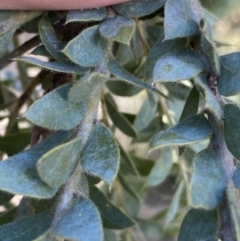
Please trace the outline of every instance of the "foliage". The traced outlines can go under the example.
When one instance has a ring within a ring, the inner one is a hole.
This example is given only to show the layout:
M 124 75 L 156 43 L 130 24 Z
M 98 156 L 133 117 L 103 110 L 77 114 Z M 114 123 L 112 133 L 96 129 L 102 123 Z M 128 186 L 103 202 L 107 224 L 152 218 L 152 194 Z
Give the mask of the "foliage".
M 219 56 L 211 31 L 212 22 L 215 21 L 197 0 L 140 0 L 97 9 L 58 12 L 54 11 L 0 11 L 0 66 L 2 70 L 0 85 L 0 124 L 8 123 L 0 137 L 0 155 L 4 160 L 0 162 L 0 204 L 6 210 L 0 214 L 0 240 L 14 241 L 75 240 L 83 241 L 152 240 L 166 240 L 178 236 L 178 241 L 196 240 L 201 241 L 213 240 L 240 241 L 240 205 L 239 201 L 240 177 L 240 123 L 240 107 L 235 101 L 240 91 L 239 52 Z M 18 76 L 10 76 L 6 65 L 16 62 Z M 32 32 L 35 36 L 21 44 L 18 37 Z M 22 200 L 17 207 L 10 202 L 15 195 L 23 195 Z M 137 102 L 138 110 L 129 109 L 134 98 Z M 120 103 L 128 103 L 124 108 Z M 148 210 L 155 214 L 149 216 Z

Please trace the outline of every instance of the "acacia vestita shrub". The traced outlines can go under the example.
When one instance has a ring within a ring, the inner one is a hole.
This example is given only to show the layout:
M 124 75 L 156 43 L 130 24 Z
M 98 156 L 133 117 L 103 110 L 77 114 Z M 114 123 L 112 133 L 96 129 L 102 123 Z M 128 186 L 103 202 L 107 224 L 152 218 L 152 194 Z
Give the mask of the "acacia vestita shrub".
M 0 217 L 0 241 L 54 241 L 58 240 L 95 241 L 168 240 L 177 236 L 179 241 L 240 241 L 240 146 L 240 105 L 227 97 L 240 94 L 240 53 L 236 52 L 222 56 L 217 53 L 207 16 L 198 0 L 139 0 L 104 8 L 74 11 L 0 11 L 0 66 L 4 77 L 9 72 L 5 67 L 12 62 L 16 62 L 18 76 L 0 80 L 0 118 L 6 123 L 6 129 L 0 138 L 0 155 L 4 160 L 0 162 L 0 204 L 5 208 Z M 140 96 L 143 100 L 140 110 L 135 114 L 120 111 L 118 98 Z M 156 193 L 159 198 L 154 203 L 166 203 L 157 208 L 153 207 L 149 190 Z M 22 200 L 17 207 L 10 202 L 14 195 L 23 195 Z M 19 35 L 34 34 L 28 41 L 20 44 Z M 144 156 L 140 156 L 137 150 L 148 143 Z M 151 217 L 142 214 L 150 208 L 155 212 Z M 32 66 L 40 72 L 34 77 L 30 73 Z M 131 144 L 127 150 L 120 137 L 124 138 Z M 14 94 L 22 88 L 21 96 Z M 184 106 L 179 116 L 179 106 Z

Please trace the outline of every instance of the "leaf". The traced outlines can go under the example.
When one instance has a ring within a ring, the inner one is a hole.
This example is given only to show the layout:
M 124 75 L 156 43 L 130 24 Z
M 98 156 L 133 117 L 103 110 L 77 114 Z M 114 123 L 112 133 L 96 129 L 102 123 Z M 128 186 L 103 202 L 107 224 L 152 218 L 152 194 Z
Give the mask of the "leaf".
M 199 100 L 199 93 L 196 88 L 197 87 L 193 87 L 187 98 L 181 115 L 179 121 L 180 122 L 184 120 L 197 114 L 198 110 Z
M 240 52 L 237 52 L 229 54 L 220 57 L 221 71 L 221 73 L 218 78 L 218 89 L 220 94 L 226 96 L 230 96 L 238 94 L 240 91 L 240 81 L 239 83 L 240 73 L 239 65 L 240 59 Z
M 30 54 L 33 55 L 37 55 L 44 56 L 50 58 L 51 58 L 51 54 L 47 51 L 44 45 L 42 45 L 44 44 L 40 45 L 33 50 Z
M 150 174 L 148 176 L 144 185 L 146 187 L 151 187 L 156 186 L 160 184 L 166 179 L 170 172 L 172 165 L 172 152 L 171 148 L 167 147 L 165 147 L 161 149 L 161 155 L 155 163 L 151 170 Z
M 100 64 L 100 63 L 103 59 L 107 50 L 107 40 L 100 36 L 98 32 L 98 25 L 86 29 L 82 31 L 79 35 L 70 41 L 66 46 L 63 51 L 72 61 L 82 66 L 87 67 L 93 67 Z
M 118 16 L 111 18 L 106 19 L 103 23 L 100 24 L 99 31 L 100 33 L 104 38 L 112 40 L 129 45 L 133 35 L 135 28 L 135 21 L 132 19 L 118 15 Z
M 74 202 L 70 208 L 52 230 L 52 232 L 58 236 L 68 239 L 73 239 L 77 241 L 103 241 L 103 231 L 100 216 L 98 211 L 91 201 L 81 196 Z
M 206 78 L 208 77 L 203 73 L 195 77 L 194 80 L 195 84 L 200 91 L 204 96 L 204 107 L 205 111 L 206 109 L 210 111 L 216 118 L 218 121 L 222 121 L 223 117 L 222 109 L 219 103 L 213 93 L 209 87 Z
M 236 236 L 234 237 L 236 241 L 240 241 L 240 213 L 239 206 L 240 194 L 238 189 L 235 189 L 235 188 L 232 182 L 228 182 L 226 192 L 227 193 L 228 205 L 229 206 L 232 223 L 234 224 L 234 227 L 231 228 L 236 230 L 234 234 Z
M 211 33 L 211 29 L 208 23 L 205 19 L 202 19 L 200 23 L 201 30 L 202 34 L 201 35 L 201 46 L 204 52 L 207 57 L 207 62 L 209 62 L 208 67 L 207 65 L 208 69 L 211 65 L 210 72 L 220 73 L 220 67 L 219 58 L 216 50 L 215 45 L 213 41 Z
M 159 148 L 163 146 L 176 145 L 184 145 L 192 143 L 203 140 L 209 138 L 212 133 L 212 131 L 209 123 L 207 119 L 201 114 L 194 116 L 184 120 L 176 125 L 166 130 L 162 131 L 161 131 L 151 138 L 149 145 L 150 147 L 150 151 Z
M 234 173 L 233 180 L 235 188 L 240 189 L 240 165 L 237 165 L 236 169 Z
M 166 1 L 167 0 L 139 0 L 135 2 L 130 2 L 118 4 L 113 6 L 113 9 L 119 13 L 120 14 L 124 16 L 136 18 L 151 14 L 152 13 L 163 7 Z
M 159 58 L 156 62 L 153 72 L 153 82 L 174 82 L 176 81 L 190 79 L 198 74 L 204 70 L 204 64 L 199 56 L 192 50 L 188 48 L 184 48 L 184 49 L 167 54 Z
M 211 209 L 216 208 L 221 202 L 223 198 L 225 189 L 226 189 L 227 178 L 220 159 L 217 155 L 212 149 L 208 148 L 198 153 L 194 161 L 193 173 L 190 186 L 190 190 L 192 203 L 193 206 L 198 208 Z
M 93 72 L 88 74 L 87 74 L 80 79 L 80 81 L 77 81 L 71 88 L 68 95 L 69 95 L 69 101 L 73 103 L 81 102 L 84 99 L 88 99 L 91 93 L 97 85 L 102 83 L 106 81 L 108 78 L 107 76 L 102 74 L 99 72 Z
M 10 11 L 12 12 L 7 12 L 7 14 L 1 19 L 0 20 L 0 35 L 6 34 L 7 33 L 19 27 L 29 21 L 37 17 L 43 13 L 42 11 Z
M 99 189 L 93 186 L 90 190 L 90 198 L 96 206 L 98 209 L 103 223 L 103 227 L 104 227 L 108 229 L 124 229 L 130 227 L 134 225 L 134 222 L 109 201 Z
M 14 29 L 10 31 L 4 34 L 5 35 L 0 35 L 0 59 L 2 59 L 2 58 L 6 52 L 14 34 L 16 29 Z M 1 21 L 0 24 L 1 26 Z
M 119 241 L 119 237 L 118 236 L 114 231 L 106 229 L 104 229 L 104 241 Z
M 148 99 L 146 99 L 141 108 L 139 112 L 136 116 L 133 126 L 135 130 L 140 131 L 149 126 L 149 125 L 154 118 L 156 114 L 157 110 L 157 101 L 156 104 L 153 106 L 152 107 Z M 156 100 L 158 98 L 155 98 L 155 102 Z
M 111 98 L 111 96 L 107 94 L 105 98 L 106 108 L 107 106 L 108 113 L 113 122 L 116 127 L 120 129 L 123 133 L 131 137 L 137 137 L 137 134 L 135 130 L 125 116 L 118 112 L 115 104 Z
M 68 95 L 69 91 L 73 84 L 67 84 L 60 87 L 43 96 L 43 97 L 38 100 L 34 102 L 25 115 L 28 120 L 37 125 L 51 130 L 68 130 L 73 128 L 79 124 L 84 117 L 87 111 L 87 100 L 85 99 L 76 103 L 71 103 L 68 99 Z
M 198 26 L 199 21 L 203 18 L 203 14 L 201 10 L 201 6 L 199 2 L 196 0 L 167 0 L 165 7 L 164 29 L 165 31 L 165 40 L 178 38 L 187 37 L 198 34 L 199 32 L 199 24 Z
M 45 183 L 51 187 L 57 188 L 66 182 L 76 166 L 80 156 L 82 149 L 82 145 L 81 138 L 78 138 L 58 146 L 52 149 L 46 153 L 38 160 L 37 165 L 37 170 L 40 177 Z
M 166 222 L 167 224 L 173 221 L 174 219 L 174 218 L 179 210 L 179 208 L 181 200 L 182 194 L 185 188 L 184 186 L 184 182 L 182 181 L 181 181 L 173 197 L 168 209 L 165 220 L 165 224 Z
M 120 158 L 119 151 L 117 144 L 113 135 L 107 127 L 100 123 L 98 123 L 93 130 L 91 135 L 86 146 L 83 151 L 81 157 L 81 161 L 82 167 L 84 171 L 100 178 L 109 184 L 111 184 L 115 178 L 117 174 L 119 167 Z
M 116 80 L 118 81 L 108 81 L 105 83 L 107 87 L 111 92 L 112 93 L 116 95 L 121 96 L 130 97 L 137 94 L 138 93 L 142 90 L 142 88 L 135 86 L 127 84 L 126 82 L 120 81 Z
M 66 139 L 69 133 L 60 131 L 53 134 L 49 137 L 45 139 L 37 145 L 28 150 L 11 157 L 4 161 L 0 162 L 0 189 L 11 193 L 33 197 L 38 198 L 50 198 L 56 193 L 57 189 L 48 187 L 45 183 L 43 183 L 37 173 L 36 166 L 37 161 L 42 155 L 50 150 L 55 147 L 63 143 Z
M 226 143 L 227 146 L 229 151 L 239 160 L 240 160 L 240 148 L 239 150 L 240 137 L 239 133 L 240 127 L 239 116 L 240 118 L 240 108 L 236 105 L 232 104 L 228 104 L 224 106 L 224 119 L 225 117 L 224 126 L 224 135 Z
M 212 210 L 206 211 L 208 210 L 194 209 L 190 209 L 184 219 L 181 225 L 179 235 L 178 237 L 178 241 L 191 241 L 195 240 L 200 241 L 217 241 L 216 234 L 218 227 L 217 213 L 216 210 Z
M 26 131 L 28 132 L 24 132 L 12 134 L 2 137 L 0 137 L 0 150 L 6 152 L 8 155 L 12 155 L 17 153 L 23 150 L 30 142 L 31 135 L 30 131 Z
M 14 60 L 21 61 L 23 61 L 30 64 L 36 65 L 42 68 L 44 68 L 48 70 L 53 71 L 64 73 L 80 74 L 88 71 L 88 69 L 72 63 L 62 62 L 55 62 L 57 61 L 52 62 L 48 62 L 42 61 L 38 59 L 31 57 L 21 56 L 23 57 L 14 58 Z
M 56 35 L 53 27 L 50 20 L 49 19 L 45 14 L 41 19 L 39 23 L 39 34 L 42 41 L 44 45 L 47 50 L 54 58 L 55 59 L 61 61 L 69 61 L 69 59 L 60 51 L 65 47 L 65 43 L 59 41 Z
M 31 241 L 36 238 L 42 234 L 50 227 L 53 216 L 53 213 L 49 211 L 45 211 L 45 212 L 40 213 L 31 217 L 27 218 L 1 226 L 0 227 L 0 239 L 6 241 Z
M 105 7 L 100 7 L 102 8 L 88 9 L 80 10 L 76 10 L 68 11 L 68 13 L 66 19 L 66 24 L 70 23 L 71 22 L 86 22 L 99 21 L 103 20 L 106 16 L 107 12 Z
M 145 71 L 145 78 L 148 79 L 152 80 L 154 67 L 157 60 L 161 57 L 172 52 L 182 49 L 187 46 L 187 39 L 178 39 L 163 41 L 162 40 L 162 39 L 156 43 L 152 48 L 149 53 L 146 60 Z
M 109 71 L 117 77 L 131 84 L 135 85 L 139 87 L 141 87 L 147 90 L 155 92 L 159 94 L 168 99 L 169 98 L 162 93 L 150 85 L 144 82 L 143 82 L 126 70 L 122 67 L 114 60 L 110 60 L 108 63 L 108 65 Z

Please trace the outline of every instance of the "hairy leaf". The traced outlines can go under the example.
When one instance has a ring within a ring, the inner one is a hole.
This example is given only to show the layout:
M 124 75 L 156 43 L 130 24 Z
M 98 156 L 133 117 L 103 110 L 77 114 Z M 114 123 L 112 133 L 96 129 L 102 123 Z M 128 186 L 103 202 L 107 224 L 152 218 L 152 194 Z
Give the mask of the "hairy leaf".
M 97 209 L 93 203 L 89 200 L 81 196 L 74 202 L 70 208 L 52 230 L 52 232 L 58 236 L 68 239 L 72 239 L 78 241 L 103 241 L 103 232 L 100 215 Z
M 43 44 L 41 45 L 40 45 L 33 50 L 30 54 L 33 55 L 37 55 L 44 56 L 49 58 L 53 57 L 51 55 L 47 50 Z
M 222 109 L 220 105 L 210 88 L 207 82 L 207 76 L 203 73 L 201 74 L 200 74 L 194 78 L 194 81 L 197 87 L 204 96 L 204 109 L 206 109 L 212 113 L 216 118 L 219 121 L 221 121 L 223 117 Z
M 221 73 L 218 78 L 218 89 L 220 94 L 226 96 L 230 96 L 238 94 L 240 91 L 240 84 L 239 80 L 240 76 L 240 71 L 239 67 L 240 59 L 240 52 L 235 52 L 237 53 L 233 53 L 225 55 L 220 57 L 221 69 Z
M 226 187 L 227 179 L 220 159 L 217 155 L 213 150 L 209 148 L 204 150 L 197 154 L 195 158 L 194 163 L 193 173 L 190 186 L 190 190 L 192 203 L 193 206 L 198 208 L 211 209 L 216 208 L 221 202 L 223 198 Z
M 3 57 L 7 50 L 11 40 L 12 40 L 13 34 L 14 34 L 16 29 L 14 29 L 8 32 L 3 35 L 0 35 L 0 60 Z M 1 21 L 0 24 L 1 26 Z
M 106 81 L 108 78 L 107 76 L 102 74 L 99 72 L 93 72 L 88 74 L 87 74 L 80 79 L 80 81 L 77 81 L 71 88 L 68 95 L 69 95 L 69 101 L 74 103 L 79 102 L 80 102 L 84 99 L 88 99 L 89 96 L 94 89 L 97 85 L 102 83 Z
M 165 97 L 165 98 L 169 98 L 163 94 L 152 86 L 144 82 L 143 82 L 126 70 L 118 64 L 115 60 L 110 60 L 108 64 L 109 71 L 117 77 L 131 84 L 135 85 L 139 87 L 145 88 L 147 90 L 155 92 Z
M 12 12 L 7 12 L 7 14 L 1 19 L 0 20 L 0 35 L 2 35 L 7 33 L 10 31 L 19 27 L 25 23 L 37 17 L 43 13 L 42 11 L 10 11 Z
M 43 181 L 51 187 L 59 187 L 66 182 L 76 166 L 78 161 L 80 157 L 81 150 L 83 149 L 82 146 L 81 138 L 78 138 L 71 141 L 58 146 L 52 149 L 46 153 L 38 160 L 37 165 L 37 170 L 40 177 Z
M 104 22 L 100 24 L 99 31 L 100 33 L 104 38 L 109 39 L 122 43 L 129 45 L 133 35 L 135 28 L 135 21 L 132 19 L 121 16 L 117 16 L 115 17 L 106 19 Z
M 0 227 L 0 239 L 6 241 L 31 241 L 36 238 L 42 234 L 50 227 L 53 216 L 53 213 L 49 211 L 45 211 L 45 212 L 40 213 L 31 217 L 27 218 L 1 226 Z
M 165 82 L 172 82 L 181 80 L 190 79 L 200 73 L 204 68 L 204 64 L 200 57 L 192 50 L 188 48 L 184 48 L 184 49 L 167 54 L 159 58 L 156 62 L 153 72 L 153 81 L 156 82 L 160 81 Z
M 201 11 L 201 7 L 198 1 L 196 0 L 167 0 L 165 7 L 165 19 L 164 24 L 165 36 L 165 40 L 170 39 L 186 37 L 194 35 L 199 33 L 199 24 L 198 26 L 199 21 L 203 18 L 203 14 Z
M 118 4 L 113 6 L 114 10 L 115 10 L 119 13 L 124 16 L 138 18 L 136 17 L 140 17 L 151 14 L 152 13 L 163 7 L 166 1 L 167 0 L 138 0 L 137 2 L 133 2 L 125 3 Z
M 69 91 L 73 84 L 67 84 L 60 87 L 45 95 L 40 99 L 34 102 L 25 115 L 27 119 L 33 123 L 45 128 L 53 130 L 66 130 L 71 129 L 78 125 L 84 117 L 86 113 L 87 109 L 87 99 L 83 99 L 83 100 L 76 103 L 69 102 L 68 95 Z
M 85 148 L 82 153 L 81 158 L 82 167 L 84 170 L 86 172 L 99 177 L 103 180 L 109 184 L 111 184 L 115 178 L 117 174 L 119 167 L 120 158 L 119 151 L 117 144 L 113 135 L 110 130 L 101 123 L 97 123 L 93 131 Z
M 68 11 L 67 17 L 66 20 L 66 24 L 72 22 L 86 22 L 99 21 L 103 20 L 106 16 L 107 12 L 105 7 L 100 7 L 102 8 L 88 9 L 80 10 L 76 10 Z
M 182 49 L 187 46 L 187 39 L 178 39 L 163 41 L 162 42 L 162 39 L 156 43 L 150 51 L 148 56 L 147 56 L 145 68 L 145 77 L 148 81 L 148 79 L 152 80 L 154 67 L 157 60 L 161 57 L 172 52 Z
M 234 173 L 233 179 L 234 185 L 237 189 L 240 189 L 240 165 L 238 165 Z
M 17 134 L 12 134 L 2 137 L 0 137 L 0 150 L 5 152 L 9 155 L 12 155 L 17 153 L 21 151 L 30 143 L 30 139 L 31 135 L 30 131 L 24 131 L 26 132 L 15 133 Z
M 51 71 L 61 72 L 62 73 L 68 73 L 79 74 L 84 73 L 88 71 L 88 69 L 72 63 L 62 62 L 55 62 L 57 61 L 52 62 L 48 62 L 42 61 L 36 58 L 23 56 L 21 57 L 16 58 L 13 60 L 21 61 L 41 67 Z
M 210 211 L 199 209 L 191 209 L 187 214 L 184 219 L 181 225 L 179 234 L 178 239 L 178 241 L 194 241 L 192 240 L 201 241 L 217 241 L 216 234 L 218 227 L 217 213 L 216 210 L 208 210 Z
M 172 165 L 172 151 L 170 147 L 165 147 L 161 149 L 161 155 L 152 168 L 150 173 L 146 180 L 145 184 L 143 185 L 146 187 L 151 187 L 156 186 L 162 183 L 167 177 L 171 169 Z
M 100 213 L 101 219 L 103 223 L 103 227 L 107 228 L 108 229 L 124 229 L 130 227 L 134 225 L 134 222 L 128 217 L 123 213 L 109 201 L 99 189 L 93 186 L 90 190 L 90 197 L 98 209 Z
M 208 60 L 206 61 L 209 63 L 207 67 L 209 68 L 209 72 L 210 71 L 218 73 L 220 72 L 220 67 L 219 58 L 217 53 L 216 48 L 211 35 L 211 30 L 209 25 L 204 18 L 201 22 L 201 33 L 202 31 L 201 40 L 201 45 L 204 52 Z
M 61 51 L 65 46 L 65 44 L 63 42 L 59 41 L 55 33 L 52 25 L 50 20 L 49 19 L 45 14 L 41 19 L 39 23 L 39 34 L 42 41 L 44 45 L 47 50 L 56 60 L 63 61 L 69 61 L 69 60 Z
M 141 88 L 136 86 L 130 85 L 128 83 L 121 81 L 107 81 L 106 84 L 107 87 L 111 92 L 112 93 L 119 96 L 123 96 L 130 97 L 138 93 L 143 89 Z
M 63 51 L 72 61 L 82 66 L 87 67 L 92 67 L 98 65 L 103 59 L 107 50 L 107 40 L 100 36 L 99 32 L 98 31 L 98 25 L 86 29 L 83 31 L 76 37 L 69 42 L 66 46 Z
M 240 140 L 240 136 L 239 132 L 240 128 L 240 124 L 239 120 L 240 116 L 240 108 L 236 105 L 232 104 L 228 104 L 224 106 L 224 115 L 225 119 L 224 124 L 224 134 L 226 143 L 229 150 L 239 161 L 240 159 L 240 150 L 239 146 Z
M 162 131 L 161 131 L 151 138 L 150 143 L 149 142 L 150 149 L 151 151 L 157 148 L 159 148 L 163 146 L 174 145 L 184 145 L 192 143 L 209 138 L 212 133 L 212 131 L 209 123 L 205 117 L 201 114 L 194 116 L 184 120 L 178 124 L 166 130 Z
M 57 132 L 44 140 L 39 144 L 28 150 L 11 157 L 4 161 L 0 162 L 0 189 L 11 193 L 23 195 L 32 197 L 41 198 L 51 198 L 55 193 L 58 189 L 49 187 L 44 183 L 43 183 L 37 173 L 36 164 L 39 158 L 45 153 L 64 142 L 68 135 L 68 132 Z

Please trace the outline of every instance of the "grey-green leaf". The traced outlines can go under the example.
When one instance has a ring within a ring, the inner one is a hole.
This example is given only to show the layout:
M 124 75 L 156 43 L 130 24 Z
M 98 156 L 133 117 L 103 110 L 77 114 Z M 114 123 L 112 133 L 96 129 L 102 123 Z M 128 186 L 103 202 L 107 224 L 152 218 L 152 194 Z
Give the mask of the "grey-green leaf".
M 110 60 L 108 63 L 108 65 L 109 71 L 117 77 L 131 84 L 135 85 L 139 87 L 141 87 L 147 90 L 155 92 L 159 94 L 168 99 L 168 97 L 167 97 L 159 91 L 152 86 L 147 83 L 144 82 L 140 80 L 136 77 L 130 73 L 122 67 L 114 60 Z
M 13 60 L 21 61 L 41 67 L 51 71 L 54 71 L 64 73 L 68 73 L 79 74 L 87 72 L 89 69 L 80 66 L 72 63 L 62 62 L 56 62 L 58 61 L 51 62 L 47 62 L 31 57 L 24 56 L 16 58 Z
M 53 57 L 51 55 L 47 50 L 43 44 L 41 45 L 40 45 L 33 50 L 30 54 L 33 55 L 37 55 L 44 56 L 49 58 Z
M 165 39 L 172 39 L 186 37 L 194 35 L 199 33 L 199 24 L 198 26 L 199 21 L 203 18 L 203 14 L 201 11 L 201 7 L 198 1 L 196 0 L 167 0 L 165 7 L 164 29 L 165 31 Z
M 6 12 L 9 14 L 6 14 L 4 18 L 0 20 L 0 35 L 6 34 L 7 33 L 12 30 L 17 28 L 29 21 L 37 17 L 43 13 L 42 11 L 12 11 L 10 12 Z
M 158 59 L 166 54 L 182 49 L 187 46 L 187 39 L 183 38 L 184 39 L 176 39 L 172 40 L 162 41 L 162 39 L 155 44 L 150 51 L 148 56 L 147 56 L 145 68 L 145 78 L 151 80 L 152 80 L 153 75 L 153 71 L 155 64 Z
M 194 160 L 194 164 L 193 173 L 190 186 L 190 190 L 192 203 L 193 206 L 198 208 L 211 209 L 216 208 L 221 202 L 223 198 L 225 192 L 227 180 L 226 175 L 224 170 L 220 159 L 214 151 L 213 149 L 209 148 L 198 153 Z
M 131 137 L 137 137 L 137 134 L 135 130 L 132 125 L 125 116 L 118 112 L 117 108 L 110 95 L 106 95 L 105 101 L 108 112 L 109 115 L 115 126 L 120 129 L 123 133 Z
M 97 209 L 93 203 L 89 200 L 81 196 L 74 202 L 70 208 L 52 230 L 52 232 L 58 236 L 68 239 L 72 239 L 78 241 L 103 241 L 103 232 L 101 220 L 99 213 Z
M 190 79 L 198 74 L 202 71 L 204 70 L 204 64 L 199 55 L 198 55 L 192 50 L 188 48 L 184 48 L 184 49 L 167 54 L 159 58 L 156 63 L 154 67 L 153 74 L 153 81 L 156 82 L 160 81 L 163 82 L 172 82 L 181 80 Z
M 101 36 L 98 31 L 98 25 L 86 29 L 83 31 L 76 37 L 69 42 L 66 46 L 63 51 L 72 61 L 82 66 L 87 67 L 93 67 L 99 64 L 103 59 L 107 50 L 107 46 L 108 46 L 107 40 L 102 37 Z
M 151 151 L 155 149 L 159 148 L 163 146 L 174 145 L 184 145 L 192 143 L 206 139 L 210 137 L 212 133 L 212 131 L 209 123 L 207 119 L 201 114 L 194 116 L 184 120 L 178 124 L 166 130 L 162 131 L 161 131 L 151 138 L 150 143 L 149 142 L 150 149 Z
M 232 104 L 228 104 L 224 106 L 224 115 L 225 119 L 224 124 L 224 133 L 226 144 L 230 152 L 239 160 L 240 160 L 240 150 L 239 146 L 240 140 L 240 132 L 239 134 L 240 128 L 240 124 L 239 120 L 240 116 L 240 108 L 236 105 Z
M 0 60 L 3 57 L 7 50 L 11 40 L 12 40 L 13 34 L 14 34 L 16 29 L 14 29 L 10 31 L 3 35 L 0 35 Z
M 104 38 L 112 40 L 129 45 L 133 35 L 135 28 L 135 21 L 132 19 L 125 17 L 121 16 L 117 16 L 115 17 L 106 19 L 103 23 L 100 24 L 99 31 L 100 33 Z
M 184 219 L 181 225 L 179 234 L 178 239 L 178 241 L 194 241 L 192 240 L 199 241 L 217 241 L 216 234 L 218 227 L 217 211 L 215 210 L 190 209 Z
M 126 3 L 116 4 L 118 5 L 113 6 L 114 10 L 115 10 L 119 13 L 124 16 L 137 18 L 140 17 L 151 14 L 152 13 L 163 7 L 166 1 L 167 0 L 138 0 L 138 1 Z
M 66 182 L 76 166 L 79 159 L 82 148 L 81 138 L 78 138 L 71 141 L 58 146 L 52 149 L 46 153 L 38 160 L 37 165 L 37 170 L 40 177 L 45 183 L 51 187 L 59 187 Z
M 94 186 L 90 189 L 90 197 L 98 209 L 100 213 L 101 219 L 103 223 L 103 227 L 107 228 L 108 229 L 124 229 L 130 227 L 134 225 L 134 222 L 128 217 L 123 213 L 109 201 L 99 189 Z
M 138 131 L 140 131 L 149 126 L 149 125 L 154 118 L 156 114 L 157 110 L 157 100 L 156 96 L 153 96 L 154 100 L 155 100 L 155 104 L 152 106 L 148 99 L 145 100 L 139 112 L 136 116 L 136 117 L 134 121 L 133 127 Z
M 234 173 L 233 179 L 234 185 L 237 189 L 240 189 L 240 165 L 238 165 Z
M 68 100 L 68 95 L 69 91 L 73 84 L 67 84 L 60 87 L 45 95 L 41 98 L 33 103 L 25 115 L 28 120 L 35 124 L 48 129 L 55 130 L 66 130 L 71 129 L 78 125 L 84 117 L 86 113 L 87 109 L 87 100 L 83 100 L 77 103 L 73 103 Z
M 52 25 L 50 20 L 49 19 L 45 14 L 41 19 L 39 23 L 39 34 L 42 41 L 44 45 L 47 50 L 56 60 L 65 61 L 69 61 L 69 59 L 60 51 L 65 47 L 65 43 L 59 41 L 55 33 Z
M 49 211 L 45 211 L 45 212 L 40 213 L 31 217 L 22 219 L 18 221 L 14 222 L 1 226 L 0 227 L 0 240 L 9 241 L 31 241 L 43 234 L 46 230 L 50 227 L 53 216 L 53 213 Z
M 60 131 L 52 135 L 46 139 L 41 142 L 41 143 L 26 151 L 22 152 L 17 155 L 11 157 L 4 161 L 0 162 L 0 189 L 11 193 L 33 197 L 38 198 L 50 198 L 54 195 L 57 190 L 56 188 L 50 188 L 43 182 L 41 180 L 37 173 L 36 166 L 37 161 L 42 155 L 50 150 L 55 147 L 63 143 L 67 137 L 69 133 Z
M 240 80 L 239 82 L 240 76 L 240 71 L 239 67 L 240 59 L 240 52 L 236 52 L 234 53 L 228 54 L 220 57 L 221 71 L 221 73 L 218 78 L 218 89 L 220 94 L 226 96 L 230 96 L 238 94 L 240 91 Z
M 172 165 L 172 149 L 169 147 L 165 147 L 161 149 L 161 155 L 152 168 L 150 173 L 146 180 L 145 184 L 143 185 L 146 187 L 151 187 L 156 186 L 162 183 L 167 177 L 171 169 Z
M 195 84 L 200 92 L 202 92 L 202 93 L 204 97 L 204 109 L 206 109 L 212 113 L 216 118 L 219 121 L 221 121 L 223 117 L 223 112 L 221 107 L 219 103 L 214 95 L 207 82 L 207 77 L 205 73 L 198 74 L 200 75 L 195 76 L 194 80 Z
M 83 170 L 86 172 L 99 177 L 103 180 L 109 184 L 111 184 L 115 178 L 117 174 L 119 167 L 120 158 L 118 146 L 112 133 L 107 127 L 100 123 L 97 123 L 81 156 L 81 162 Z
M 72 22 L 86 22 L 99 21 L 103 20 L 106 16 L 107 12 L 105 7 L 100 7 L 102 8 L 88 9 L 80 10 L 76 10 L 68 11 L 68 13 L 66 19 L 66 24 Z
M 74 103 L 76 102 L 80 102 L 85 99 L 88 99 L 91 93 L 97 85 L 102 83 L 108 80 L 108 78 L 107 76 L 102 74 L 99 72 L 93 72 L 88 74 L 87 74 L 84 76 L 72 86 L 69 92 L 69 101 Z

